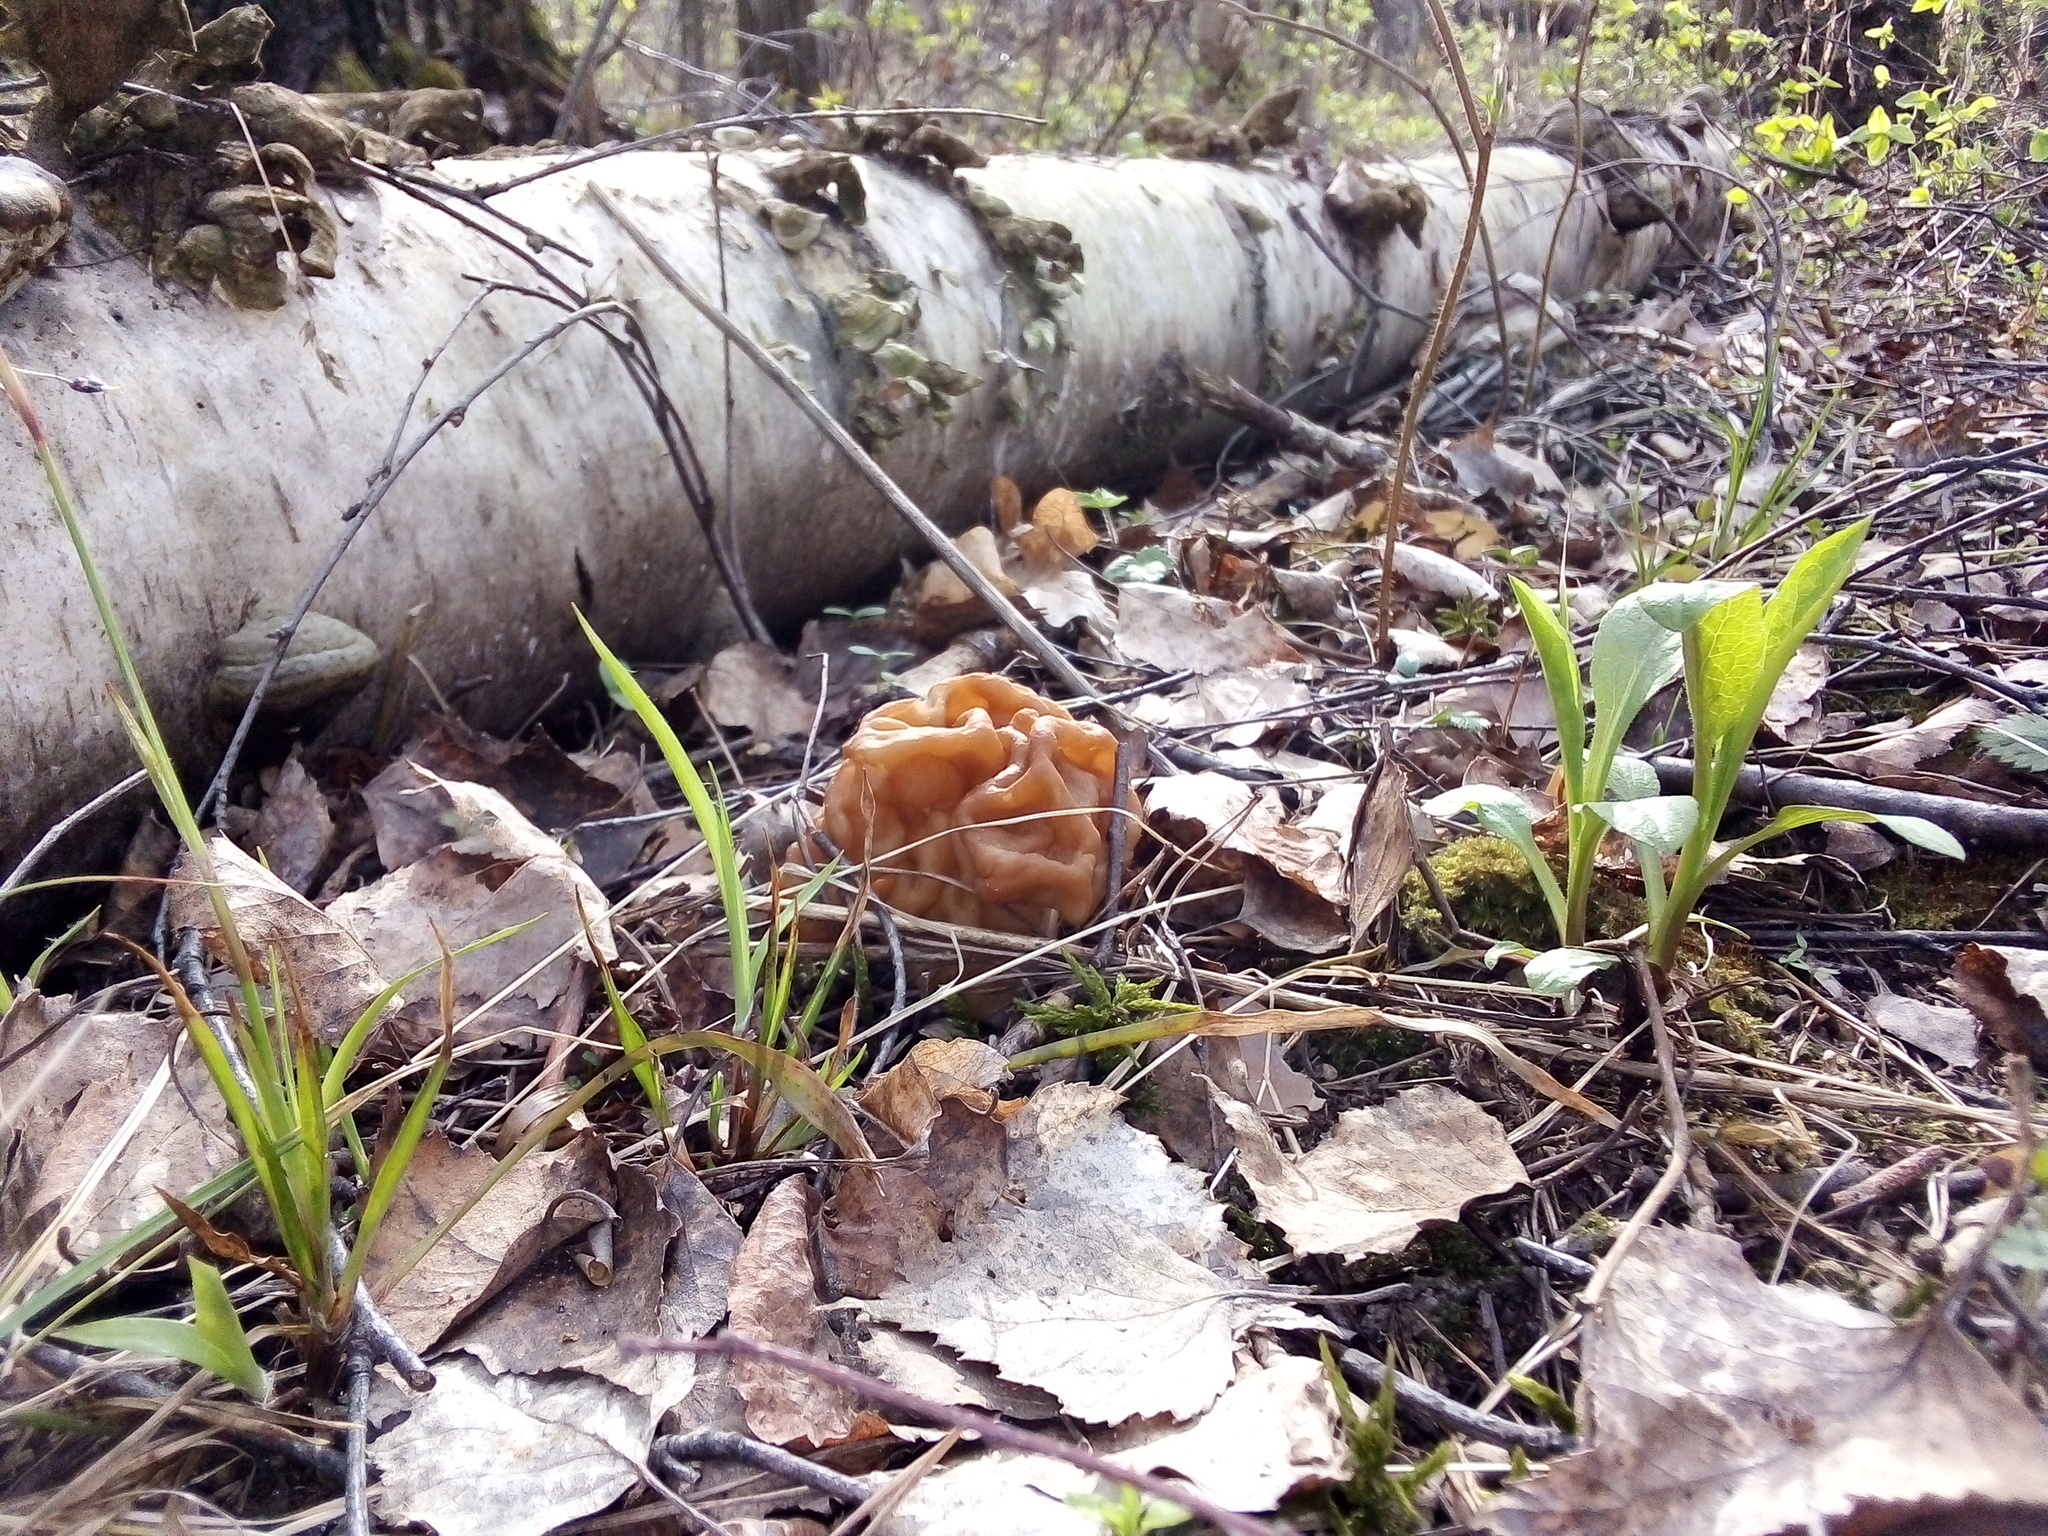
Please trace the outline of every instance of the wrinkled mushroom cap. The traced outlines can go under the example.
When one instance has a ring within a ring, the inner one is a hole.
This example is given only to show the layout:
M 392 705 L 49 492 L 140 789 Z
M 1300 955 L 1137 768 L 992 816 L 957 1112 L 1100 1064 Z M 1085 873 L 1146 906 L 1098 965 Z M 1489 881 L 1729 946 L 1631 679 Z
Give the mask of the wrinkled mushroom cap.
M 1061 706 L 1004 677 L 977 672 L 935 685 L 923 699 L 887 704 L 869 713 L 844 749 L 843 759 L 824 800 L 822 827 L 849 859 L 867 861 L 877 895 L 900 912 L 999 931 L 1040 933 L 1081 926 L 1104 899 L 1107 876 L 1107 809 L 1113 791 L 1117 743 L 1106 729 L 1076 720 Z
M 296 632 L 263 700 L 266 712 L 292 710 L 355 691 L 373 675 L 380 661 L 379 647 L 370 638 L 339 620 L 310 611 Z M 208 704 L 217 711 L 232 713 L 245 708 L 276 645 L 271 633 L 287 616 L 274 610 L 260 612 L 222 641 L 207 693 Z

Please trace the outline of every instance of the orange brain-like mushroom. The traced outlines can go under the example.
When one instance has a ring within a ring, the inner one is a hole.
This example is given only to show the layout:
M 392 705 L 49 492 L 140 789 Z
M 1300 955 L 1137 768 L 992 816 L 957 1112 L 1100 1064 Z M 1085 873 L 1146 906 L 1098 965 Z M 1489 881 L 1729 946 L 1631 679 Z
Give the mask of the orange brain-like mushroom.
M 935 685 L 923 699 L 886 704 L 869 713 L 848 743 L 823 803 L 822 827 L 849 859 L 867 861 L 876 895 L 903 913 L 1000 931 L 1047 933 L 1084 924 L 1106 894 L 1108 807 L 1113 792 L 1117 742 L 1105 728 L 1075 720 L 1063 707 L 1012 681 L 993 674 L 970 674 Z

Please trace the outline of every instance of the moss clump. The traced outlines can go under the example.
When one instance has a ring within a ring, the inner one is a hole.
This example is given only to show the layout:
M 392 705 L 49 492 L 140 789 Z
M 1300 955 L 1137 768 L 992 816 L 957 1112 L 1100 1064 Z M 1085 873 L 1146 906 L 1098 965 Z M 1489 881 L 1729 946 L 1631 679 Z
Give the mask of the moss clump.
M 1469 930 L 1543 950 L 1555 942 L 1548 907 L 1525 860 L 1508 842 L 1489 836 L 1473 836 L 1454 841 L 1428 860 L 1458 921 Z M 1403 887 L 1403 921 L 1410 930 L 1439 943 L 1449 943 L 1443 917 L 1418 873 L 1410 872 Z
M 1705 1004 L 1711 1020 L 1696 1017 L 1702 1037 L 1723 1048 L 1759 1057 L 1774 1057 L 1781 1054 L 1771 1026 L 1771 997 L 1763 986 L 1755 955 L 1742 945 L 1725 944 L 1716 948 L 1706 963 L 1703 979 L 1712 992 Z M 1687 935 L 1686 947 L 1698 945 L 1697 934 Z
M 1891 913 L 1894 927 L 1902 930 L 1951 931 L 1976 927 L 2014 884 L 2028 874 L 2038 857 L 2023 851 L 1974 855 L 1960 869 L 1949 861 L 1908 854 L 1865 876 L 1869 889 L 1883 897 Z M 2032 905 L 2024 891 L 2002 909 L 2002 914 L 2020 918 Z M 1930 863 L 1940 866 L 1938 875 L 1930 870 Z
M 1309 1036 L 1309 1049 L 1314 1059 L 1328 1065 L 1339 1077 L 1348 1077 L 1390 1066 L 1407 1058 L 1427 1053 L 1433 1047 L 1429 1039 L 1407 1030 L 1386 1027 L 1324 1032 Z

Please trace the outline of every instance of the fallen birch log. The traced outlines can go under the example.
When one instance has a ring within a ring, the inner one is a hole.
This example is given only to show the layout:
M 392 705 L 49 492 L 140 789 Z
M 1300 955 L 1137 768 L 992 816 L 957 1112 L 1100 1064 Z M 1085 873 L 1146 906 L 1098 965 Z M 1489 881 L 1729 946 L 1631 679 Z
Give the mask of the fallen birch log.
M 419 433 L 568 308 L 508 287 L 457 324 L 488 280 L 618 304 L 636 320 L 695 451 L 761 615 L 784 625 L 886 573 L 910 547 L 895 515 L 759 372 L 733 356 L 729 442 L 722 338 L 654 270 L 590 194 L 601 186 L 665 254 L 870 443 L 886 471 L 945 527 L 981 516 L 993 473 L 1035 489 L 1131 476 L 1215 444 L 1230 425 L 1194 403 L 1198 371 L 1274 396 L 1339 361 L 1355 385 L 1387 381 L 1409 364 L 1460 236 L 1469 198 L 1454 156 L 1346 168 L 1326 193 L 1282 165 L 1009 156 L 954 175 L 870 158 L 851 161 L 864 219 L 805 185 L 804 152 L 629 153 L 562 168 L 482 199 L 417 198 L 388 181 L 317 190 L 337 221 L 333 277 L 292 283 L 281 308 L 257 312 L 158 279 L 83 221 L 54 268 L 28 280 L 0 312 L 0 337 L 31 379 L 159 714 L 195 766 L 225 735 L 202 704 L 221 643 L 259 603 L 288 604 L 322 563 L 398 432 Z M 732 633 L 734 617 L 653 416 L 608 339 L 579 324 L 511 371 L 412 460 L 326 583 L 316 607 L 391 647 L 408 626 L 410 655 L 435 679 L 470 684 L 463 712 L 485 728 L 507 730 L 563 684 L 592 686 L 596 673 L 569 611 L 579 603 L 622 654 L 674 660 Z M 9 417 L 0 443 L 0 863 L 133 765 L 107 696 L 114 663 L 23 433 Z M 1529 291 L 1545 269 L 1558 298 L 1639 287 L 1658 265 L 1716 242 L 1728 141 L 1709 124 L 1633 128 L 1642 161 L 1617 181 L 1532 144 L 1497 151 L 1484 201 L 1493 259 Z M 441 162 L 439 180 L 484 191 L 550 167 L 543 161 Z M 375 713 L 375 683 L 353 707 L 365 726 Z M 1639 217 L 1646 184 L 1662 216 Z

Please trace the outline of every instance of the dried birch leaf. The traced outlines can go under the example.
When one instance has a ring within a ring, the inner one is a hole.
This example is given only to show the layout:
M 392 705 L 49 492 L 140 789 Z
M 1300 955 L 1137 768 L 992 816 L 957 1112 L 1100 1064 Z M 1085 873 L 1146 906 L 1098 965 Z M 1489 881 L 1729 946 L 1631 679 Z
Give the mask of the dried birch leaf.
M 1331 1134 L 1311 1152 L 1295 1158 L 1282 1152 L 1261 1114 L 1219 1093 L 1216 1100 L 1238 1142 L 1240 1171 L 1257 1198 L 1259 1216 L 1279 1227 L 1297 1251 L 1336 1254 L 1348 1260 L 1400 1252 L 1429 1221 L 1455 1221 L 1467 1201 L 1524 1183 L 1526 1174 L 1498 1122 L 1470 1101 L 1442 1086 L 1427 1085 L 1402 1092 L 1377 1108 L 1344 1112 Z
M 652 1439 L 654 1417 L 645 1399 L 591 1376 L 579 1374 L 547 1378 L 492 1374 L 476 1359 L 457 1353 L 437 1365 L 437 1386 L 415 1397 L 380 1375 L 373 1393 L 371 1423 L 391 1425 L 370 1444 L 369 1457 L 381 1476 L 380 1517 L 388 1524 L 423 1521 L 440 1536 L 537 1536 L 605 1507 L 640 1480 L 637 1467 Z
M 1659 1227 L 1646 1232 L 1581 1336 L 1580 1423 L 1591 1426 L 1592 1448 L 1552 1464 L 1548 1472 L 1507 1489 L 1484 1517 L 1490 1529 L 1509 1536 L 1760 1536 L 1811 1529 L 1871 1536 L 1920 1531 L 2036 1530 L 2048 1503 L 2048 1434 L 1967 1342 L 1940 1322 L 1901 1327 L 1856 1307 L 1840 1295 L 1803 1285 L 1765 1286 L 1749 1270 L 1736 1243 L 1709 1233 Z
M 319 908 L 218 833 L 208 840 L 208 852 L 245 948 L 260 978 L 268 978 L 269 956 L 275 950 L 306 1004 L 309 1025 L 326 1044 L 338 1043 L 387 983 L 378 963 L 345 924 Z M 169 904 L 171 926 L 196 928 L 217 959 L 226 953 L 214 909 L 190 854 L 181 852 L 173 868 Z M 422 958 L 437 957 L 429 933 Z M 399 975 L 412 966 L 404 964 L 388 974 Z

